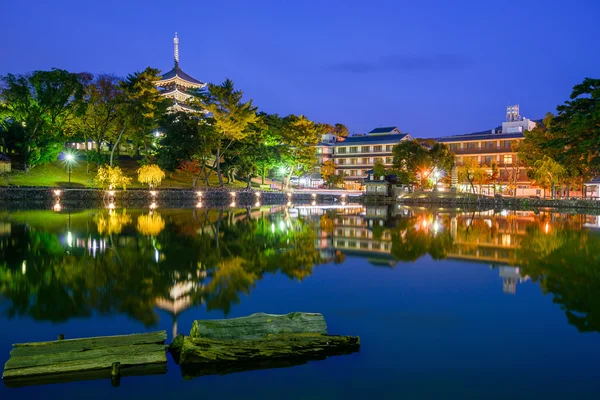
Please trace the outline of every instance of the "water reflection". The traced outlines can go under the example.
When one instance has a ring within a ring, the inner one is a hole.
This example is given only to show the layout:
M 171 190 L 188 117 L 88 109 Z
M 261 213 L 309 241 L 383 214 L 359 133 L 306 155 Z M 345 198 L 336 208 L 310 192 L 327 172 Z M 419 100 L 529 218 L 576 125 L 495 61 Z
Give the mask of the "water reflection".
M 311 275 L 316 265 L 331 262 L 344 264 L 349 256 L 363 258 L 376 267 L 393 267 L 425 257 L 480 263 L 497 269 L 504 293 L 515 294 L 519 283 L 531 279 L 565 311 L 568 321 L 582 331 L 600 331 L 600 241 L 598 217 L 547 212 L 432 210 L 391 206 L 328 208 L 310 206 L 294 208 L 283 207 L 218 210 L 204 209 L 160 210 L 91 210 L 74 213 L 44 211 L 0 212 L 0 294 L 6 299 L 4 312 L 9 316 L 29 316 L 37 320 L 64 321 L 74 317 L 89 317 L 93 314 L 125 314 L 150 326 L 158 322 L 157 307 L 171 313 L 176 334 L 178 314 L 191 307 L 202 307 L 227 313 L 249 293 L 266 274 L 280 273 L 299 281 Z

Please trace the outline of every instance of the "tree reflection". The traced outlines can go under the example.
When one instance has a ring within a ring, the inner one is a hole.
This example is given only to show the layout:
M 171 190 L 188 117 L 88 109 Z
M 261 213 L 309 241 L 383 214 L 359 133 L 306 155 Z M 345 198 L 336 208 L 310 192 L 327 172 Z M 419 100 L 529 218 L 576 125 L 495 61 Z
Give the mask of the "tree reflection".
M 554 302 L 561 305 L 566 314 L 568 321 L 582 332 L 600 331 L 600 237 L 597 232 L 590 233 L 586 230 L 582 230 L 576 221 L 557 223 L 543 222 L 530 226 L 519 250 L 518 255 L 522 268 L 522 273 L 530 276 L 532 280 L 538 281 L 543 292 L 552 294 Z
M 311 274 L 315 264 L 320 261 L 315 244 L 315 233 L 308 223 L 282 214 L 253 217 L 248 210 L 242 212 L 234 211 L 212 210 L 199 214 L 194 210 L 147 214 L 103 210 L 90 217 L 83 229 L 68 231 L 66 215 L 64 229 L 44 230 L 42 226 L 33 226 L 26 223 L 13 223 L 9 236 L 0 237 L 0 293 L 7 299 L 5 311 L 9 317 L 27 315 L 39 320 L 64 321 L 74 317 L 88 317 L 94 314 L 125 314 L 150 326 L 159 320 L 155 309 L 158 299 L 166 306 L 184 296 L 189 300 L 187 306 L 206 304 L 208 309 L 229 312 L 233 304 L 239 303 L 241 295 L 250 293 L 256 282 L 267 273 L 282 273 L 290 278 L 300 280 Z M 129 228 L 133 217 L 137 219 L 137 231 Z

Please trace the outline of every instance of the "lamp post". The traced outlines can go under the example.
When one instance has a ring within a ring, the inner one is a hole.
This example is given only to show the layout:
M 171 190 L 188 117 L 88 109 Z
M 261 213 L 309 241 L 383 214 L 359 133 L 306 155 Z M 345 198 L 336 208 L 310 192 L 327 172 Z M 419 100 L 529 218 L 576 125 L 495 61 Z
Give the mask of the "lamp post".
M 74 160 L 74 156 L 72 153 L 68 153 L 67 155 L 66 153 L 65 159 L 67 164 L 68 176 L 68 181 L 70 187 L 71 181 L 71 176 L 72 164 Z
M 284 178 L 287 171 L 286 167 L 285 166 L 281 166 L 279 169 L 279 171 L 281 175 L 282 179 L 281 188 L 282 192 L 284 189 Z

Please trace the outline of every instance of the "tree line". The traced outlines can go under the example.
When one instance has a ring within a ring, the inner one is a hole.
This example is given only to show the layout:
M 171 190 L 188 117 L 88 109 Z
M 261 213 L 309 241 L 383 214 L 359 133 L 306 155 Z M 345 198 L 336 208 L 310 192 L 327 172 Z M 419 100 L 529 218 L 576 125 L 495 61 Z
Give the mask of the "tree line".
M 202 179 L 207 186 L 211 176 L 215 174 L 221 187 L 228 180 L 245 179 L 249 187 L 252 178 L 278 175 L 289 185 L 292 176 L 312 171 L 317 163 L 316 147 L 323 134 L 331 133 L 344 137 L 348 135 L 348 129 L 342 124 L 331 125 L 312 121 L 303 115 L 289 115 L 284 117 L 259 111 L 252 101 L 243 99 L 243 92 L 235 88 L 233 82 L 228 79 L 221 84 L 209 84 L 203 88 L 190 91 L 189 112 L 176 112 L 170 108 L 172 100 L 162 96 L 155 83 L 161 78 L 159 70 L 149 67 L 142 71 L 131 74 L 124 78 L 104 74 L 74 73 L 59 69 L 20 75 L 8 74 L 0 78 L 0 151 L 20 158 L 26 170 L 57 160 L 68 142 L 82 142 L 86 144 L 84 156 L 89 168 L 117 168 L 120 145 L 127 144 L 141 165 L 155 164 L 168 173 L 180 170 L 191 174 L 194 187 Z M 95 149 L 87 150 L 87 144 L 95 143 Z

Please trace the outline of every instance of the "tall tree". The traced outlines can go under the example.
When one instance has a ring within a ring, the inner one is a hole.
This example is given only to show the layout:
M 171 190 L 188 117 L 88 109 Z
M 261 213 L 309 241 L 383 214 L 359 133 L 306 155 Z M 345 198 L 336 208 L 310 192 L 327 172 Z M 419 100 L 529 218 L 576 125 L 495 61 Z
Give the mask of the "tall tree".
M 0 102 L 2 102 L 5 116 L 14 124 L 22 126 L 17 130 L 20 135 L 18 144 L 20 152 L 23 156 L 26 171 L 33 166 L 54 160 L 63 147 L 69 121 L 78 110 L 84 91 L 82 76 L 58 69 L 53 69 L 49 71 L 36 71 L 29 75 L 17 75 L 9 74 L 0 78 L 2 85 L 0 93 Z
M 124 117 L 122 109 L 124 103 L 122 85 L 120 79 L 111 75 L 99 75 L 85 85 L 84 104 L 85 106 L 84 111 L 80 117 L 74 119 L 74 128 L 83 141 L 87 144 L 88 139 L 94 140 L 97 146 L 96 151 L 100 153 L 102 144 L 108 141 L 112 143 L 116 141 L 122 121 Z
M 317 162 L 316 151 L 316 147 L 321 137 L 321 132 L 318 126 L 304 116 L 290 115 L 284 118 L 284 124 L 281 131 L 282 136 L 281 159 L 287 168 L 285 182 L 287 188 L 291 182 L 291 178 L 295 173 L 310 172 Z
M 123 138 L 123 134 L 127 132 L 136 145 L 139 153 L 140 147 L 144 147 L 146 157 L 149 152 L 150 135 L 158 129 L 160 120 L 166 112 L 171 102 L 169 99 L 161 95 L 155 84 L 160 79 L 159 70 L 149 67 L 147 67 L 144 71 L 131 74 L 122 82 L 122 88 L 124 95 L 124 107 L 121 109 L 124 116 L 122 125 L 117 139 L 111 152 L 111 166 L 113 162 L 114 150 Z
M 194 103 L 200 108 L 209 112 L 213 119 L 213 124 L 215 131 L 215 160 L 220 186 L 223 187 L 223 181 L 221 169 L 221 160 L 227 150 L 233 143 L 242 139 L 248 134 L 248 126 L 257 120 L 256 108 L 252 104 L 252 99 L 246 102 L 242 102 L 243 92 L 235 89 L 232 81 L 228 79 L 219 85 L 209 84 L 207 90 L 199 93 Z
M 600 79 L 585 78 L 583 82 L 575 86 L 570 96 L 570 100 L 557 107 L 558 114 L 549 129 L 556 137 L 543 146 L 559 150 L 561 154 L 561 162 L 565 157 L 577 160 L 588 168 L 597 170 L 600 166 L 600 112 Z

